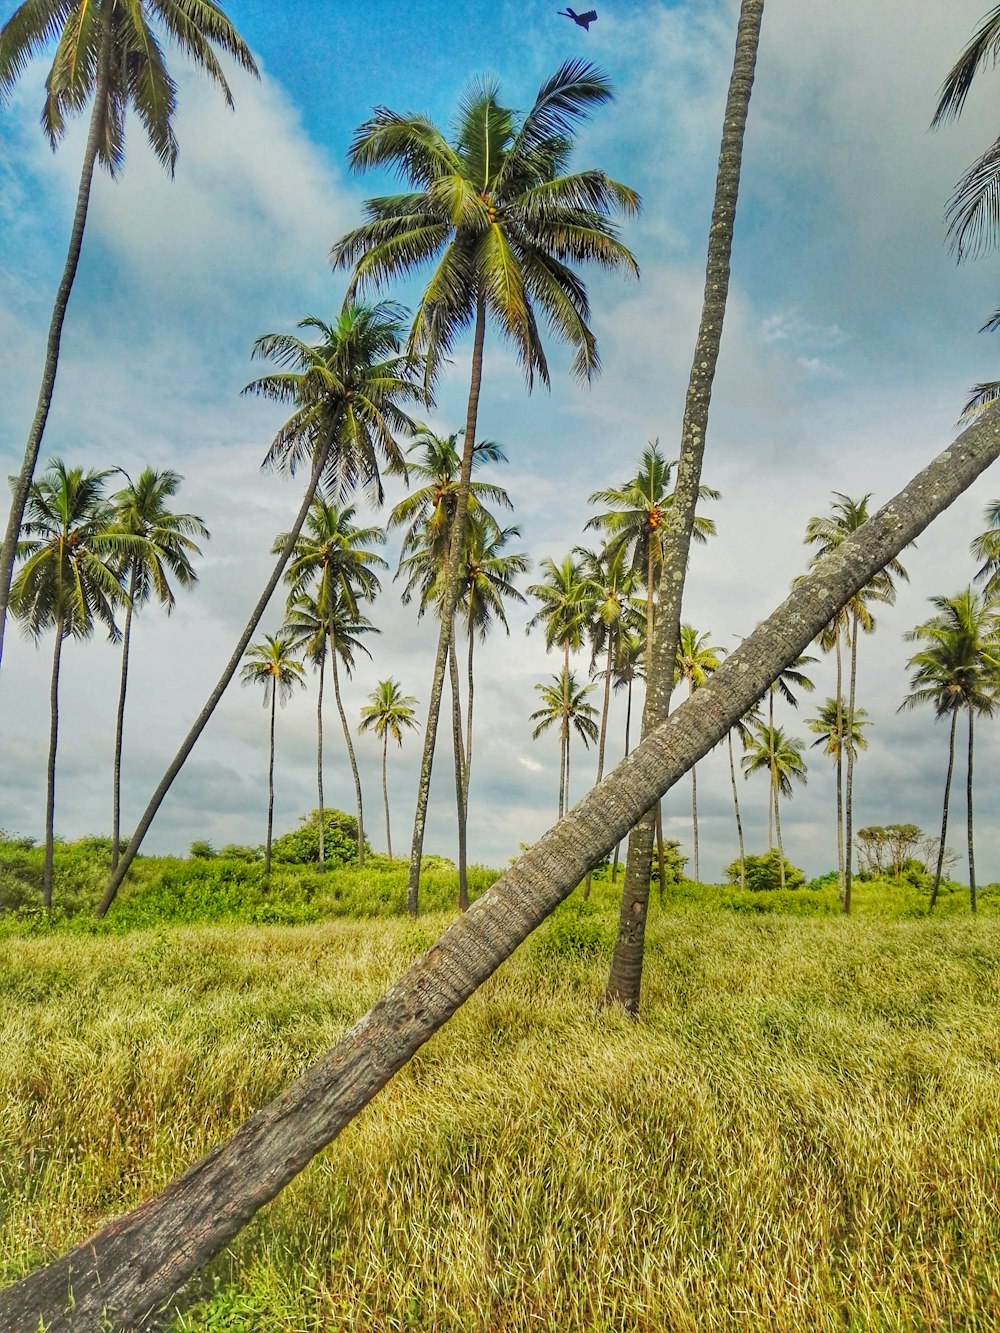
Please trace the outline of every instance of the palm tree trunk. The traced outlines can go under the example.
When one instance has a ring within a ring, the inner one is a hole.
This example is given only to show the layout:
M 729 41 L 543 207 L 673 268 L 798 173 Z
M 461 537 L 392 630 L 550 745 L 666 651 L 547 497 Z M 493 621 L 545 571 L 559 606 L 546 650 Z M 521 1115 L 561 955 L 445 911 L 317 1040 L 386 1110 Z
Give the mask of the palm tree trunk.
M 116 870 L 120 855 L 120 815 L 121 763 L 123 743 L 123 733 L 130 646 L 130 639 L 137 571 L 133 565 L 129 582 L 128 601 L 123 632 L 121 677 L 116 722 L 116 729 L 113 768 L 113 823 L 111 857 L 111 873 Z
M 101 918 L 107 913 L 150 826 L 175 779 L 207 724 L 241 662 L 243 655 L 276 588 L 305 521 L 329 454 L 329 444 L 323 444 L 314 458 L 309 481 L 300 508 L 266 585 L 234 650 L 220 678 L 153 794 L 110 881 L 95 914 Z
M 948 823 L 950 791 L 954 766 L 957 719 L 957 710 L 952 710 L 952 717 L 949 740 L 949 756 L 944 793 L 941 835 L 936 870 L 929 903 L 929 912 L 935 907 L 942 873 Z
M 974 719 L 971 703 L 968 708 L 968 752 L 967 775 L 967 827 L 970 899 L 970 912 L 975 913 L 977 909 L 977 898 L 974 853 L 973 814 L 973 765 Z
M 988 412 L 962 435 L 962 447 L 946 451 L 856 534 L 798 583 L 783 604 L 723 663 L 710 682 L 648 736 L 602 785 L 589 793 L 563 823 L 546 833 L 341 1039 L 271 1103 L 255 1112 L 230 1140 L 215 1147 L 171 1185 L 43 1269 L 0 1291 L 0 1327 L 70 1333 L 133 1325 L 169 1298 L 196 1270 L 226 1247 L 248 1221 L 309 1163 L 446 1022 L 634 824 L 649 817 L 657 799 L 718 743 L 783 669 L 800 654 L 842 605 L 1000 456 L 1000 412 Z
M 389 860 L 393 860 L 391 841 L 390 811 L 387 784 L 387 753 L 388 729 L 383 734 L 382 784 L 386 822 L 387 852 Z
M 62 647 L 64 636 L 64 619 L 60 612 L 56 622 L 56 637 L 50 682 L 50 734 L 47 771 L 46 810 L 45 823 L 45 846 L 42 885 L 43 903 L 46 912 L 51 914 L 52 904 L 54 849 L 54 816 L 56 765 L 59 715 L 58 694 Z
M 271 684 L 270 742 L 269 746 L 267 834 L 265 849 L 264 874 L 265 881 L 269 880 L 271 868 L 271 858 L 273 827 L 274 789 L 275 739 L 275 729 L 277 698 L 277 681 L 272 679 Z
M 452 721 L 458 833 L 458 859 L 459 905 L 461 911 L 465 912 L 469 905 L 468 896 L 466 826 L 464 792 L 465 788 L 464 777 L 465 764 L 464 760 L 459 676 L 453 626 L 449 655 L 449 668 L 452 699 Z
M 325 869 L 325 813 L 323 771 L 323 707 L 326 651 L 320 656 L 317 710 L 317 784 L 318 806 L 318 861 L 321 870 Z
M 732 730 L 727 735 L 729 762 L 739 849 L 740 883 L 741 889 L 745 890 L 746 885 L 745 872 L 745 849 L 738 795 L 732 740 Z
M 630 753 L 630 724 L 632 704 L 632 680 L 630 679 L 627 686 L 627 694 L 624 747 L 624 758 Z M 612 876 L 612 885 L 616 883 L 619 863 L 620 841 L 615 846 L 613 855 Z
M 843 758 L 845 741 L 843 707 L 841 628 L 838 620 L 836 635 L 836 717 L 837 735 L 836 772 L 837 794 L 836 798 L 837 818 L 838 885 L 842 907 L 844 903 L 845 887 L 844 828 L 843 790 Z
M 855 723 L 856 677 L 857 671 L 858 614 L 852 616 L 851 654 L 848 707 L 844 725 L 847 758 L 845 780 L 844 837 L 844 867 L 845 871 L 843 903 L 844 914 L 850 914 L 852 897 L 853 831 L 853 776 L 855 749 L 853 742 Z
M 696 764 L 691 768 L 692 794 L 692 815 L 693 837 L 693 857 L 694 881 L 700 884 L 698 823 L 697 808 L 697 789 Z
M 775 826 L 779 864 L 779 881 L 781 890 L 785 890 L 785 865 L 780 826 L 779 795 L 779 788 L 774 784 L 774 806 Z
M 486 308 L 483 293 L 477 295 L 470 387 L 459 484 L 455 493 L 455 506 L 446 567 L 440 619 L 440 626 L 418 784 L 407 890 L 408 913 L 415 917 L 418 911 L 420 871 L 434 751 L 445 675 L 460 585 L 458 571 L 465 533 L 481 384 L 486 321 Z
M 599 737 L 596 783 L 599 784 L 603 777 L 610 698 L 612 665 L 613 661 L 613 637 L 609 631 L 604 680 L 604 692 L 601 722 Z M 584 885 L 583 896 L 585 900 L 589 898 L 591 889 L 592 874 L 588 873 Z
M 66 260 L 56 295 L 47 339 L 42 381 L 20 471 L 12 484 L 12 501 L 6 530 L 0 553 L 0 660 L 2 660 L 5 629 L 12 575 L 24 512 L 53 396 L 58 366 L 63 325 L 80 258 L 97 155 L 106 120 L 108 76 L 112 46 L 112 27 L 109 19 L 102 35 L 95 81 L 94 97 Z
M 350 729 L 343 705 L 339 682 L 339 672 L 337 663 L 336 648 L 331 634 L 330 639 L 330 647 L 332 670 L 336 702 L 341 721 L 355 788 L 357 820 L 358 845 L 358 867 L 364 867 L 364 833 L 362 792 L 359 772 Z
M 470 622 L 468 641 L 467 674 L 467 702 L 465 759 L 463 800 L 467 820 L 473 739 L 474 670 L 474 631 Z
M 684 583 L 700 485 L 712 387 L 717 364 L 729 286 L 730 263 L 745 131 L 765 0 L 742 0 L 737 32 L 734 61 L 725 110 L 712 219 L 710 223 L 703 306 L 685 404 L 679 465 L 671 508 L 662 538 L 661 590 L 652 658 L 655 670 L 647 680 L 643 735 L 665 722 L 668 714 L 674 662 L 676 657 Z M 621 1003 L 632 1015 L 638 1012 L 652 848 L 651 822 L 640 820 L 630 838 L 618 933 L 604 1003 Z

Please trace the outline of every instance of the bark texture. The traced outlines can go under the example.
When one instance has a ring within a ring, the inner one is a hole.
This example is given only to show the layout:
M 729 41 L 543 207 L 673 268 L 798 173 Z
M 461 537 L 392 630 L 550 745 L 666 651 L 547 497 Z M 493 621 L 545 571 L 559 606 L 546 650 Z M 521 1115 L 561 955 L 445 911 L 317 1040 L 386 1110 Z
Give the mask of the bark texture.
M 935 875 L 929 903 L 929 911 L 935 907 L 942 874 L 949 814 L 950 793 L 954 767 L 956 730 L 958 717 L 957 710 L 953 710 L 949 736 L 949 756 L 943 803 L 942 826 Z
M 572 890 L 621 835 L 646 816 L 662 794 L 714 747 L 850 597 L 953 501 L 1000 453 L 1000 407 L 991 410 L 886 506 L 797 584 L 785 602 L 723 663 L 707 684 L 640 742 L 635 751 L 540 840 L 430 948 L 345 1036 L 286 1090 L 160 1194 L 111 1224 L 55 1262 L 0 1293 L 0 1328 L 7 1333 L 33 1333 L 42 1321 L 47 1333 L 86 1333 L 131 1327 L 171 1295 L 200 1266 L 220 1251 L 361 1109 Z

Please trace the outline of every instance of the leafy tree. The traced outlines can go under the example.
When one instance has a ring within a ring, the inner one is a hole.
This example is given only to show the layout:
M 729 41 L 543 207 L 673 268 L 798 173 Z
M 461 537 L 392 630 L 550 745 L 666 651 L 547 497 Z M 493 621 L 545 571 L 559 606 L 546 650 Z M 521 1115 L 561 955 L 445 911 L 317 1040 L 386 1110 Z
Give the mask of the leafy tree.
M 371 702 L 362 708 L 360 731 L 373 731 L 383 743 L 382 768 L 382 781 L 386 823 L 387 847 L 388 857 L 392 858 L 390 812 L 387 783 L 387 747 L 390 736 L 401 749 L 404 730 L 416 730 L 419 726 L 414 714 L 415 697 L 403 694 L 399 683 L 391 678 L 380 682 L 369 696 Z
M 275 838 L 272 845 L 272 860 L 276 864 L 320 865 L 320 845 L 322 844 L 327 865 L 336 867 L 347 865 L 357 860 L 358 829 L 355 817 L 337 809 L 328 807 L 300 817 L 298 828 Z
M 558 722 L 560 733 L 560 771 L 559 818 L 569 809 L 570 742 L 572 730 L 583 740 L 585 747 L 598 738 L 598 727 L 594 720 L 597 710 L 586 701 L 586 696 L 594 688 L 591 684 L 580 686 L 569 670 L 565 667 L 560 675 L 551 677 L 553 684 L 541 683 L 535 687 L 541 694 L 542 707 L 531 714 L 530 720 L 536 724 L 532 733 L 533 740 Z
M 707 644 L 710 634 L 697 632 L 691 625 L 681 624 L 675 671 L 676 680 L 687 682 L 689 697 L 698 688 L 705 684 L 710 675 L 718 669 L 725 649 Z M 691 767 L 692 789 L 693 877 L 696 883 L 700 880 L 696 765 Z
M 754 727 L 751 743 L 742 759 L 742 766 L 746 777 L 755 772 L 767 772 L 769 780 L 769 851 L 777 843 L 780 888 L 785 888 L 784 873 L 784 860 L 780 824 L 780 796 L 791 797 L 793 780 L 804 784 L 806 780 L 806 765 L 802 756 L 803 741 L 786 735 L 780 727 L 774 727 L 761 722 Z
M 22 564 L 11 588 L 10 609 L 22 623 L 25 634 L 37 642 L 48 629 L 54 630 L 54 646 L 50 684 L 50 731 L 47 773 L 44 859 L 42 889 L 45 909 L 52 910 L 55 787 L 59 718 L 59 684 L 63 644 L 67 638 L 90 638 L 98 621 L 106 627 L 112 642 L 121 637 L 115 622 L 115 612 L 126 600 L 117 572 L 135 544 L 131 537 L 114 535 L 111 530 L 112 511 L 105 497 L 104 484 L 109 472 L 67 468 L 60 458 L 49 461 L 47 472 L 30 487 L 17 555 Z
M 772 891 L 782 889 L 794 890 L 805 886 L 806 880 L 804 872 L 793 865 L 776 849 L 771 849 L 765 854 L 747 856 L 730 864 L 726 871 L 727 877 L 731 883 L 739 883 L 741 887 L 752 892 Z
M 593 109 L 612 98 L 611 86 L 603 74 L 586 62 L 568 61 L 543 84 L 530 111 L 522 118 L 501 103 L 499 85 L 491 78 L 480 79 L 462 96 L 452 143 L 424 116 L 399 114 L 381 106 L 358 131 L 348 153 L 354 169 L 393 168 L 407 183 L 410 192 L 368 200 L 365 223 L 342 238 L 331 252 L 336 265 L 355 267 L 351 290 L 400 278 L 432 262 L 434 270 L 417 308 L 410 337 L 410 348 L 426 354 L 428 383 L 464 331 L 473 328 L 472 367 L 460 474 L 445 576 L 440 629 L 425 732 L 408 886 L 409 911 L 416 914 L 422 846 L 437 726 L 457 602 L 488 318 L 514 346 L 530 390 L 536 377 L 547 386 L 550 374 L 539 330 L 540 316 L 574 352 L 573 373 L 588 382 L 600 367 L 585 287 L 572 265 L 588 262 L 637 274 L 635 259 L 619 239 L 611 217 L 638 211 L 638 195 L 598 170 L 567 173 L 575 130 Z
M 746 857 L 733 746 L 733 738 L 734 732 L 741 742 L 743 751 L 747 751 L 753 740 L 753 728 L 760 723 L 760 700 L 751 710 L 734 724 L 727 733 L 727 750 L 739 851 L 738 861 L 734 863 L 741 867 L 745 866 Z M 741 869 L 740 882 L 741 888 L 746 888 L 745 876 Z
M 169 615 L 176 604 L 170 578 L 183 588 L 190 588 L 198 581 L 191 559 L 201 553 L 194 537 L 207 538 L 210 532 L 196 515 L 172 513 L 167 504 L 178 490 L 183 478 L 174 471 L 145 468 L 134 484 L 126 473 L 127 485 L 112 497 L 113 529 L 134 538 L 123 557 L 119 573 L 127 592 L 127 598 L 122 643 L 122 664 L 116 727 L 113 773 L 113 822 L 111 856 L 111 871 L 116 870 L 121 850 L 120 808 L 122 744 L 133 612 L 155 598 Z
M 67 119 L 93 102 L 68 250 L 51 317 L 40 392 L 20 471 L 14 482 L 11 508 L 0 556 L 0 658 L 18 535 L 52 400 L 65 317 L 80 258 L 94 171 L 98 161 L 114 179 L 124 164 L 126 113 L 135 112 L 159 161 L 172 173 L 178 148 L 173 129 L 176 87 L 167 69 L 154 27 L 160 25 L 181 50 L 219 86 L 229 106 L 233 105 L 230 90 L 213 48 L 217 47 L 254 75 L 258 71 L 248 48 L 214 0 L 25 0 L 0 28 L 0 102 L 6 99 L 31 60 L 55 39 L 55 56 L 47 78 L 41 123 L 54 150 L 65 133 Z
M 261 595 L 220 678 L 154 792 L 98 908 L 98 916 L 106 914 L 157 811 L 241 663 L 244 652 L 286 567 L 322 480 L 334 497 L 345 485 L 362 484 L 378 499 L 382 493 L 378 461 L 403 465 L 395 433 L 409 431 L 413 424 L 400 404 L 423 399 L 417 364 L 400 352 L 404 312 L 390 302 L 373 306 L 347 305 L 332 326 L 310 317 L 299 326 L 320 332 L 321 341 L 313 346 L 288 335 L 269 335 L 255 344 L 255 355 L 273 357 L 283 369 L 254 381 L 246 390 L 295 408 L 273 442 L 265 463 L 292 471 L 305 459 L 310 459 L 310 477 L 296 519 Z
M 276 708 L 279 701 L 283 707 L 296 688 L 304 685 L 304 670 L 301 662 L 294 658 L 295 644 L 291 638 L 265 635 L 265 642 L 252 645 L 247 653 L 241 676 L 243 685 L 262 685 L 264 689 L 264 707 L 270 706 L 269 759 L 268 774 L 268 813 L 264 863 L 264 877 L 269 877 L 271 868 L 274 792 L 275 727 Z

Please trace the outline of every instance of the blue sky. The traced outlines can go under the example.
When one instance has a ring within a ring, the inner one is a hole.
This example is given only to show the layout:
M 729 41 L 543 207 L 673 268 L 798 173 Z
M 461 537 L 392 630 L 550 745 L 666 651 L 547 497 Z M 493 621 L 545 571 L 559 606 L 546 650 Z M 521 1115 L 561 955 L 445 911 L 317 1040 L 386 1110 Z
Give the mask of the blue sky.
M 731 1 L 602 5 L 589 34 L 557 15 L 558 3 L 498 3 L 438 4 L 229 4 L 226 6 L 262 66 L 260 84 L 234 73 L 235 113 L 172 53 L 181 88 L 176 179 L 162 173 L 133 123 L 123 178 L 97 181 L 44 452 L 85 466 L 172 466 L 185 475 L 182 501 L 211 528 L 198 586 L 169 620 L 149 610 L 138 624 L 126 749 L 125 825 L 135 819 L 218 673 L 267 573 L 270 542 L 295 513 L 299 485 L 258 470 L 281 415 L 238 392 L 256 371 L 248 353 L 255 337 L 337 309 L 345 284 L 329 271 L 328 249 L 387 181 L 349 175 L 344 157 L 353 132 L 377 103 L 426 113 L 445 126 L 471 76 L 493 72 L 511 106 L 528 107 L 541 80 L 567 58 L 586 55 L 611 75 L 619 96 L 580 133 L 577 165 L 598 165 L 643 193 L 644 213 L 623 230 L 643 269 L 640 284 L 588 277 L 605 372 L 589 391 L 568 378 L 566 354 L 552 347 L 553 389 L 528 396 L 511 350 L 490 339 L 479 430 L 503 443 L 511 463 L 501 471 L 532 559 L 560 558 L 585 536 L 589 493 L 625 480 L 651 437 L 673 457 L 700 305 L 707 228 L 737 8 Z M 944 247 L 943 206 L 960 172 L 997 134 L 1000 75 L 984 74 L 958 126 L 928 131 L 937 87 L 984 12 L 983 0 L 916 8 L 903 0 L 851 0 L 820 7 L 768 0 L 746 148 L 730 303 L 713 405 L 705 479 L 724 495 L 711 510 L 720 534 L 693 561 L 685 618 L 729 647 L 775 606 L 807 559 L 801 533 L 836 490 L 884 501 L 949 440 L 967 387 L 996 373 L 997 342 L 975 332 L 998 304 L 994 256 L 958 268 Z M 62 265 L 82 149 L 81 124 L 53 156 L 37 125 L 45 63 L 37 63 L 0 116 L 0 450 L 6 472 L 16 468 L 33 408 L 52 296 Z M 906 687 L 904 631 L 928 614 L 927 596 L 958 591 L 974 573 L 967 546 L 997 488 L 989 475 L 904 557 L 912 580 L 862 645 L 858 698 L 876 723 L 857 773 L 857 824 L 910 821 L 937 828 L 947 737 L 928 715 L 895 713 Z M 529 739 L 536 683 L 559 668 L 537 635 L 525 636 L 526 610 L 482 651 L 470 845 L 473 858 L 497 865 L 546 828 L 557 801 L 557 742 Z M 266 797 L 266 717 L 257 697 L 233 686 L 148 835 L 149 850 L 262 840 Z M 108 830 L 117 651 L 98 640 L 67 646 L 56 824 L 65 836 Z M 12 635 L 0 683 L 0 826 L 38 834 L 42 830 L 49 652 Z M 435 627 L 415 620 L 389 579 L 371 616 L 384 632 L 346 692 L 353 718 L 377 679 L 392 675 L 423 702 L 429 687 Z M 835 865 L 832 770 L 812 752 L 808 787 L 798 789 L 782 820 L 789 855 L 813 874 Z M 313 805 L 313 698 L 302 696 L 279 716 L 276 824 L 282 829 Z M 718 878 L 735 851 L 727 770 L 721 751 L 698 769 L 703 874 Z M 981 878 L 1000 878 L 996 728 L 980 727 L 978 852 Z M 394 837 L 406 845 L 419 744 L 391 756 Z M 469 349 L 461 348 L 442 383 L 432 425 L 449 432 L 463 422 Z M 440 753 L 427 848 L 453 855 L 450 763 Z M 381 847 L 378 745 L 360 740 L 371 840 Z M 328 720 L 328 801 L 352 807 L 333 709 Z M 765 784 L 740 781 L 751 848 L 766 843 Z M 831 662 L 816 666 L 817 694 L 780 720 L 795 733 L 833 685 Z M 687 787 L 667 797 L 668 831 L 690 849 Z M 577 796 L 594 755 L 578 752 L 573 760 Z M 275 633 L 282 611 L 277 598 L 261 629 Z M 388 294 L 412 302 L 417 286 Z

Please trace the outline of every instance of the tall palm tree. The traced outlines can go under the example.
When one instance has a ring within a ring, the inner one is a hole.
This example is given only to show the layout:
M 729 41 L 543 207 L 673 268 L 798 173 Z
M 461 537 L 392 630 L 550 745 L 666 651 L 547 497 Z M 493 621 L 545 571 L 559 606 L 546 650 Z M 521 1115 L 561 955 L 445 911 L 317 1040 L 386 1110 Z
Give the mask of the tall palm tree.
M 325 670 L 328 647 L 328 618 L 314 596 L 307 592 L 292 592 L 286 603 L 285 619 L 281 632 L 282 636 L 292 639 L 294 650 L 302 652 L 304 661 L 309 662 L 317 672 L 318 682 L 316 713 L 317 744 L 316 749 L 318 860 L 320 870 L 325 869 L 325 841 L 326 831 L 324 785 L 324 712 Z
M 677 682 L 683 681 L 687 683 L 689 698 L 718 668 L 725 649 L 709 644 L 710 635 L 706 632 L 699 633 L 691 625 L 681 624 L 675 671 Z M 693 878 L 696 883 L 700 880 L 696 764 L 691 767 L 692 789 Z
M 382 780 L 385 814 L 388 858 L 392 859 L 390 812 L 387 783 L 387 747 L 389 738 L 393 738 L 401 749 L 404 730 L 420 728 L 413 711 L 417 701 L 415 697 L 402 694 L 402 689 L 398 682 L 391 678 L 380 682 L 369 696 L 371 702 L 362 708 L 359 732 L 372 731 L 383 741 L 382 770 Z
M 111 869 L 115 870 L 119 861 L 121 832 L 120 810 L 122 746 L 133 612 L 155 598 L 169 615 L 176 604 L 170 578 L 183 588 L 190 588 L 198 581 L 191 558 L 201 554 L 194 537 L 208 538 L 210 534 L 201 519 L 195 515 L 171 512 L 167 503 L 176 493 L 183 478 L 171 469 L 160 470 L 145 468 L 134 484 L 128 477 L 126 486 L 112 497 L 114 529 L 135 539 L 123 556 L 120 575 L 128 593 L 122 639 L 122 664 L 116 726 L 113 772 L 113 817 Z
M 729 287 L 730 263 L 742 162 L 742 154 L 765 0 L 741 0 L 732 72 L 725 107 L 712 216 L 709 228 L 704 296 L 684 408 L 677 474 L 666 532 L 661 539 L 663 558 L 659 619 L 651 656 L 654 668 L 648 675 L 642 726 L 644 735 L 668 718 L 688 558 L 695 528 L 713 383 L 720 349 Z M 603 1002 L 621 1004 L 629 1014 L 638 1014 L 655 820 L 650 810 L 637 822 L 629 840 L 629 852 L 619 916 L 619 927 Z
M 828 644 L 832 633 L 838 657 L 838 699 L 842 699 L 840 663 L 841 659 L 840 635 L 850 652 L 849 682 L 842 729 L 845 736 L 852 734 L 856 705 L 857 655 L 859 633 L 874 633 L 876 623 L 870 609 L 872 603 L 893 605 L 896 597 L 895 580 L 908 581 L 907 571 L 898 558 L 893 558 L 866 586 L 857 593 L 834 619 L 821 638 L 821 644 Z M 856 500 L 835 491 L 830 514 L 811 518 L 807 523 L 805 543 L 816 547 L 815 561 L 836 550 L 850 534 L 858 530 L 870 517 L 868 506 L 871 495 L 867 494 Z M 843 815 L 843 864 L 842 905 L 846 914 L 851 911 L 853 852 L 853 774 L 855 754 L 853 748 L 845 748 Z
M 626 706 L 623 755 L 627 757 L 631 750 L 631 724 L 633 687 L 635 682 L 644 680 L 644 634 L 633 629 L 624 631 L 616 646 L 611 675 L 613 691 L 617 692 L 623 688 L 626 692 Z M 619 859 L 620 843 L 616 843 L 612 859 L 612 884 L 616 884 Z
M 70 469 L 58 458 L 48 462 L 48 469 L 29 491 L 22 539 L 16 550 L 22 565 L 11 587 L 11 608 L 27 635 L 37 642 L 47 629 L 55 630 L 55 638 L 50 683 L 50 733 L 47 772 L 44 862 L 42 888 L 45 909 L 52 909 L 55 784 L 59 718 L 59 683 L 63 643 L 68 638 L 90 638 L 98 620 L 106 627 L 112 642 L 119 638 L 114 612 L 126 599 L 119 577 L 120 561 L 134 546 L 131 537 L 111 533 L 112 510 L 104 495 L 104 484 L 109 472 Z
M 761 771 L 767 773 L 769 778 L 769 851 L 774 845 L 775 837 L 779 858 L 780 885 L 785 888 L 784 857 L 780 824 L 780 796 L 792 797 L 792 780 L 806 783 L 806 765 L 802 755 L 803 741 L 789 736 L 779 727 L 772 727 L 762 722 L 756 726 L 750 746 L 741 761 L 745 776 Z
M 736 770 L 733 746 L 733 735 L 738 736 L 744 754 L 753 742 L 754 728 L 761 722 L 759 700 L 743 717 L 737 720 L 727 733 L 727 748 L 737 834 L 741 889 L 746 889 L 746 861 L 745 846 L 736 775 Z
M 812 744 L 812 748 L 823 746 L 823 752 L 833 759 L 837 775 L 837 808 L 838 852 L 843 857 L 842 788 L 839 780 L 842 770 L 842 762 L 848 748 L 856 751 L 867 749 L 869 743 L 863 731 L 871 725 L 864 707 L 855 706 L 851 733 L 846 729 L 846 716 L 842 700 L 835 697 L 826 700 L 820 707 L 816 716 L 805 720 L 807 728 L 818 736 Z
M 213 46 L 235 59 L 242 68 L 256 75 L 258 70 L 247 46 L 214 0 L 193 4 L 188 0 L 25 0 L 0 28 L 0 104 L 5 100 L 31 59 L 56 40 L 55 57 L 47 78 L 41 123 L 54 150 L 64 135 L 68 118 L 93 102 L 68 250 L 51 317 L 40 391 L 20 471 L 14 482 L 10 514 L 0 556 L 0 659 L 17 539 L 52 400 L 64 321 L 80 258 L 95 166 L 100 162 L 114 179 L 123 166 L 127 111 L 135 111 L 159 160 L 172 174 L 178 148 L 173 129 L 176 87 L 167 69 L 155 28 L 160 27 L 219 87 L 230 107 L 234 102 Z
M 598 739 L 598 727 L 595 719 L 598 710 L 586 701 L 586 696 L 595 687 L 591 684 L 580 685 L 571 671 L 565 668 L 560 674 L 551 678 L 552 684 L 541 683 L 534 686 L 541 694 L 542 707 L 531 714 L 530 719 L 535 725 L 531 737 L 535 739 L 554 724 L 558 723 L 560 732 L 560 771 L 559 818 L 569 809 L 570 742 L 573 730 L 583 740 L 585 747 Z
M 461 470 L 444 584 L 443 611 L 426 723 L 408 885 L 409 911 L 416 914 L 421 857 L 435 739 L 459 588 L 460 556 L 464 539 L 488 318 L 514 347 L 531 391 L 535 378 L 548 385 L 549 370 L 539 330 L 542 319 L 573 351 L 572 373 L 588 381 L 600 368 L 585 287 L 572 266 L 587 262 L 637 275 L 635 258 L 620 241 L 612 217 L 638 211 L 637 193 L 598 170 L 567 172 L 576 129 L 592 110 L 613 98 L 610 83 L 598 69 L 582 61 L 568 61 L 542 85 L 530 111 L 522 118 L 501 103 L 498 83 L 488 76 L 472 84 L 461 100 L 452 143 L 428 118 L 380 109 L 358 131 L 348 153 L 353 169 L 391 168 L 405 180 L 410 192 L 367 201 L 365 222 L 336 243 L 331 254 L 336 266 L 355 266 L 351 290 L 395 280 L 431 263 L 435 267 L 414 319 L 409 345 L 427 356 L 428 383 L 464 331 L 473 328 L 471 371 Z
M 951 714 L 948 766 L 944 794 L 941 836 L 929 908 L 935 907 L 943 866 L 958 714 L 964 710 L 968 719 L 967 798 L 967 834 L 971 911 L 977 911 L 973 824 L 973 780 L 974 716 L 992 716 L 1000 696 L 1000 613 L 997 602 L 968 589 L 950 598 L 938 596 L 930 598 L 937 614 L 905 635 L 906 640 L 927 644 L 909 660 L 911 691 L 900 706 L 901 711 L 926 702 L 932 705 L 937 719 Z
M 378 465 L 404 466 L 395 434 L 409 432 L 414 424 L 400 404 L 425 400 L 417 364 L 400 351 L 405 319 L 401 308 L 388 302 L 372 306 L 348 304 L 331 325 L 309 317 L 299 326 L 320 333 L 320 342 L 310 345 L 290 335 L 269 335 L 255 343 L 254 355 L 272 357 L 282 369 L 252 382 L 246 390 L 276 402 L 290 403 L 295 410 L 273 441 L 264 463 L 291 471 L 308 458 L 310 465 L 309 480 L 295 520 L 262 593 L 221 676 L 150 799 L 98 907 L 98 916 L 105 915 L 164 797 L 207 724 L 237 669 L 292 553 L 321 481 L 336 500 L 344 488 L 360 482 L 376 500 L 383 495 Z
M 264 868 L 265 879 L 270 876 L 273 825 L 275 741 L 275 725 L 277 704 L 284 706 L 296 688 L 304 686 L 304 669 L 301 662 L 294 657 L 295 645 L 290 637 L 265 635 L 264 641 L 249 647 L 241 673 L 242 685 L 264 685 L 264 707 L 270 706 L 268 785 L 268 813 Z

